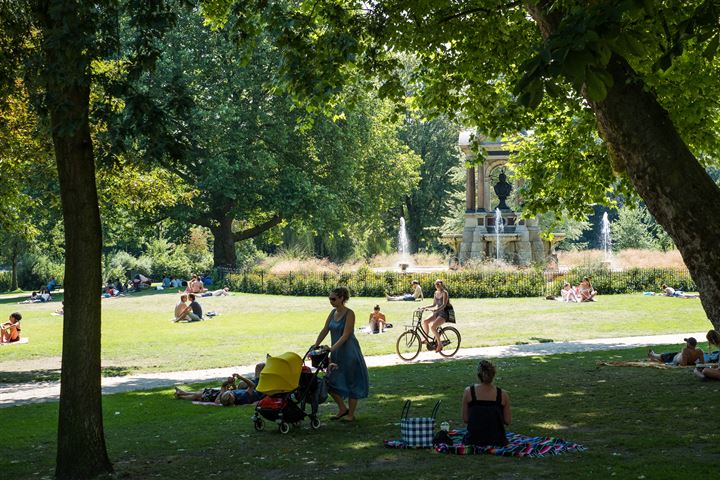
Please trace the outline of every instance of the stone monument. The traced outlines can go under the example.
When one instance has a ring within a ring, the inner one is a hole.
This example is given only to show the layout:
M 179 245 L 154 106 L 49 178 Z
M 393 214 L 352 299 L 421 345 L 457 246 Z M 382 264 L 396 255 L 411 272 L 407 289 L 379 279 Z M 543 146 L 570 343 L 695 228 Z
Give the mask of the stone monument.
M 496 252 L 501 252 L 502 260 L 521 265 L 533 263 L 546 263 L 555 256 L 554 245 L 565 237 L 557 232 L 552 241 L 541 239 L 537 218 L 522 218 L 520 207 L 514 210 L 506 203 L 514 187 L 508 182 L 504 167 L 511 153 L 512 146 L 504 142 L 481 137 L 480 145 L 485 154 L 485 160 L 480 166 L 467 168 L 465 221 L 459 253 L 460 261 L 472 258 L 496 258 Z M 472 130 L 463 130 L 459 137 L 459 145 L 467 160 L 473 160 L 476 154 L 471 147 Z M 493 190 L 499 199 L 497 206 L 491 206 L 491 194 Z M 491 177 L 500 169 L 497 182 L 491 186 Z M 502 233 L 496 228 L 498 220 L 503 224 Z

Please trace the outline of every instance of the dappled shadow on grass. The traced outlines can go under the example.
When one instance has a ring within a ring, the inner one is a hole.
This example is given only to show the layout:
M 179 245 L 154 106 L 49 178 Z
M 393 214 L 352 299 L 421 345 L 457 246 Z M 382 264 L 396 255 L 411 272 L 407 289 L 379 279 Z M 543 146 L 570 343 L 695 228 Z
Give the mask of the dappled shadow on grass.
M 0 297 L 0 304 L 16 304 L 20 307 L 28 305 L 34 305 L 51 304 L 54 302 L 62 302 L 64 299 L 64 293 L 52 293 L 52 299 L 48 302 L 38 302 L 25 304 L 20 302 L 22 302 L 30 298 L 30 293 L 17 294 L 19 295 L 6 296 Z
M 541 459 L 500 458 L 488 456 L 462 458 L 428 452 L 383 449 L 382 439 L 400 438 L 399 419 L 404 399 L 414 400 L 410 415 L 428 416 L 437 400 L 443 400 L 437 419 L 460 427 L 460 400 L 465 387 L 476 381 L 476 359 L 408 364 L 371 368 L 371 397 L 361 400 L 356 423 L 331 422 L 326 419 L 337 410 L 331 401 L 321 407 L 322 427 L 315 431 L 304 426 L 282 436 L 271 423 L 263 432 L 254 432 L 251 420 L 252 406 L 225 408 L 199 406 L 173 399 L 172 388 L 112 395 L 104 397 L 105 427 L 111 457 L 122 478 L 171 478 L 178 480 L 237 473 L 237 468 L 251 468 L 253 478 L 309 478 L 321 474 L 339 478 L 391 478 L 395 480 L 430 478 L 477 478 L 479 469 L 487 478 L 639 478 L 677 478 L 705 473 L 714 466 L 720 435 L 707 418 L 714 418 L 720 382 L 697 382 L 688 371 L 633 368 L 597 368 L 597 360 L 631 360 L 644 357 L 645 347 L 633 350 L 593 352 L 519 358 L 495 358 L 498 371 L 497 384 L 510 393 L 514 418 L 510 430 L 529 435 L 556 436 L 588 446 L 588 452 Z M 56 407 L 39 404 L 8 417 L 0 436 L 10 455 L 23 453 L 24 463 L 10 466 L 15 479 L 32 476 L 34 463 L 48 463 L 46 452 L 27 448 L 44 438 L 53 438 Z M 21 441 L 12 439 L 20 429 L 25 433 Z

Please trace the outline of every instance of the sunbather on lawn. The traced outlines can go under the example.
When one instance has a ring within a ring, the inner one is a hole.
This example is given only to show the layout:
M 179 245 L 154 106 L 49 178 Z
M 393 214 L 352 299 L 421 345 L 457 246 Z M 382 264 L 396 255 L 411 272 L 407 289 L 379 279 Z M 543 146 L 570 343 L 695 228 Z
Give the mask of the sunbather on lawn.
M 264 368 L 265 363 L 258 363 L 255 368 L 255 378 L 251 380 L 241 375 L 236 373 L 226 379 L 222 384 L 220 388 L 206 388 L 201 391 L 194 392 L 186 391 L 176 387 L 174 395 L 178 399 L 195 401 L 210 402 L 227 406 L 254 403 L 264 396 L 255 390 L 260 371 Z
M 694 337 L 690 337 L 683 340 L 686 342 L 686 347 L 680 352 L 671 352 L 658 354 L 651 350 L 648 353 L 648 358 L 653 361 L 664 363 L 670 363 L 674 365 L 686 366 L 704 362 L 704 353 L 702 349 L 697 348 L 697 341 Z

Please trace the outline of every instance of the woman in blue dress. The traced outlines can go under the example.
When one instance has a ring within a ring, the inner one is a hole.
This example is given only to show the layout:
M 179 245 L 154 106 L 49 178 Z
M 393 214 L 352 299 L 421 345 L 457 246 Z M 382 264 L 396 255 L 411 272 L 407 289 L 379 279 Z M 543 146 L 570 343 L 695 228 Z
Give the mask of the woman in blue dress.
M 350 297 L 348 289 L 344 287 L 337 287 L 329 293 L 329 301 L 333 307 L 313 347 L 317 347 L 325 338 L 329 332 L 331 336 L 330 356 L 331 360 L 328 377 L 329 392 L 337 404 L 339 409 L 337 414 L 330 420 L 354 421 L 358 400 L 368 396 L 369 386 L 369 377 L 366 365 L 358 340 L 354 334 L 355 326 L 355 313 L 345 306 Z M 348 405 L 344 403 L 348 398 Z

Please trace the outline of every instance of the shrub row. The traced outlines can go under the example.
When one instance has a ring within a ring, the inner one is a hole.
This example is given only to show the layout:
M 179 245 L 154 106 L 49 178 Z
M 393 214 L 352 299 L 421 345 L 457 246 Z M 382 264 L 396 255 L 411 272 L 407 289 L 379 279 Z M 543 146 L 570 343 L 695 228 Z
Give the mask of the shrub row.
M 356 272 L 335 273 L 297 272 L 282 274 L 273 274 L 260 270 L 230 272 L 225 275 L 225 282 L 233 291 L 296 296 L 322 296 L 337 285 L 347 286 L 353 295 L 375 297 L 412 291 L 409 285 L 413 279 L 417 279 L 428 297 L 434 290 L 433 286 L 435 278 L 443 278 L 452 298 L 524 297 L 558 295 L 563 282 L 567 281 L 576 286 L 584 276 L 589 276 L 596 290 L 602 294 L 616 294 L 649 291 L 658 292 L 663 282 L 683 291 L 693 291 L 697 288 L 686 270 L 637 268 L 623 271 L 597 270 L 575 270 L 565 273 L 551 273 L 532 270 L 512 272 L 503 271 L 491 272 L 475 272 L 469 271 L 422 273 L 374 272 L 368 269 L 362 269 Z
M 11 272 L 7 271 L 0 271 L 0 292 L 4 292 L 10 290 L 11 282 Z

